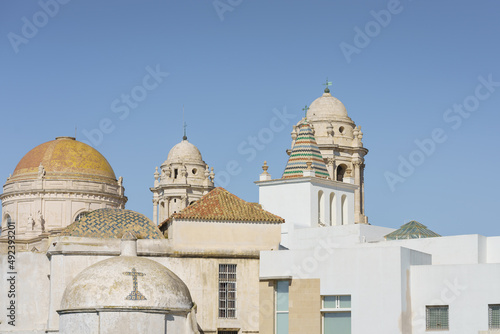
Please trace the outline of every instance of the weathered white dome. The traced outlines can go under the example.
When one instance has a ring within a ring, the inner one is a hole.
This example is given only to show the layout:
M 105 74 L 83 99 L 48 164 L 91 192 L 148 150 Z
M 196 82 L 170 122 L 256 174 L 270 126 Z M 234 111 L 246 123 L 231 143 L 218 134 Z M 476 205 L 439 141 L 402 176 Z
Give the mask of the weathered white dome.
M 190 143 L 187 139 L 183 139 L 180 143 L 176 144 L 170 151 L 167 158 L 166 162 L 167 164 L 174 163 L 185 163 L 183 162 L 199 163 L 203 164 L 203 160 L 200 152 L 196 146 Z
M 140 257 L 132 256 L 120 256 L 98 262 L 84 270 L 68 285 L 64 293 L 61 304 L 61 310 L 69 311 L 73 310 L 122 308 L 157 310 L 177 310 L 188 311 L 192 308 L 193 304 L 188 288 L 183 281 L 167 268 L 155 261 Z
M 317 119 L 326 119 L 334 117 L 348 117 L 346 109 L 344 105 L 341 101 L 334 97 L 328 92 L 325 92 L 323 95 L 312 102 L 307 113 L 307 118 L 312 120 Z

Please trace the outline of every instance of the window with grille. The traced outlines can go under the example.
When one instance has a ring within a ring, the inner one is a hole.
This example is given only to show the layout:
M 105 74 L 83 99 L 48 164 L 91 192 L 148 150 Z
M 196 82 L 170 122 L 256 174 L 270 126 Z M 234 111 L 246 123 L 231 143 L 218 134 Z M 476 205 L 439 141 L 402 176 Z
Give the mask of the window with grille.
M 500 304 L 491 304 L 489 305 L 488 306 L 488 313 L 489 325 L 489 329 L 500 329 Z
M 219 264 L 219 318 L 236 318 L 236 264 Z M 230 330 L 228 333 L 232 333 Z
M 426 330 L 445 330 L 449 329 L 449 306 L 426 306 Z
M 238 331 L 236 330 L 218 330 L 218 332 L 216 333 L 221 334 L 238 334 Z
M 351 295 L 333 295 L 331 296 L 323 296 L 322 301 L 322 334 L 351 334 Z

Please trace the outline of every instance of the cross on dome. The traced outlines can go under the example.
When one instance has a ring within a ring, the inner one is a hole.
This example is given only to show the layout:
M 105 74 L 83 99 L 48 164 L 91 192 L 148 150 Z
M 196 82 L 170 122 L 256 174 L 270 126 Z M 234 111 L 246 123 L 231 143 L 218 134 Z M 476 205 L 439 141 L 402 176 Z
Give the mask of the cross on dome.
M 326 87 L 324 91 L 326 93 L 330 93 L 330 91 L 328 87 L 332 85 L 332 82 L 327 80 L 329 79 L 327 78 L 326 77 L 326 81 L 323 85 L 327 86 Z
M 139 292 L 138 289 L 138 282 L 137 277 L 140 276 L 145 276 L 146 274 L 139 272 L 137 272 L 135 268 L 132 268 L 131 272 L 123 272 L 123 274 L 128 276 L 132 276 L 133 280 L 133 288 L 132 292 L 124 299 L 131 300 L 146 300 L 146 297 Z

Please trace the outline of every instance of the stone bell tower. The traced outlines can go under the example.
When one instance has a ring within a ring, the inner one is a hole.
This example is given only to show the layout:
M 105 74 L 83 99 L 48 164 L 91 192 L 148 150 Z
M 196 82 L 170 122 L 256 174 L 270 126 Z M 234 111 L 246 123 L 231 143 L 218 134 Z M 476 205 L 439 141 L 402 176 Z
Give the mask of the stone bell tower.
M 196 146 L 190 143 L 184 134 L 183 140 L 172 148 L 169 153 L 167 158 L 160 167 L 160 169 L 156 168 L 154 175 L 154 187 L 150 188 L 153 193 L 153 220 L 155 224 L 159 224 L 165 220 L 171 215 L 180 211 L 200 198 L 214 188 L 214 172 L 203 160 L 200 152 Z
M 331 180 L 346 182 L 359 186 L 355 191 L 354 209 L 355 223 L 368 223 L 368 219 L 365 214 L 364 195 L 364 174 L 365 162 L 364 158 L 369 149 L 363 148 L 361 127 L 356 125 L 348 115 L 344 104 L 336 98 L 332 96 L 328 87 L 331 83 L 327 82 L 323 95 L 313 101 L 307 111 L 306 117 L 312 128 L 320 151 L 325 163 Z M 292 148 L 298 135 L 298 128 L 302 121 L 295 125 L 291 134 L 292 135 Z

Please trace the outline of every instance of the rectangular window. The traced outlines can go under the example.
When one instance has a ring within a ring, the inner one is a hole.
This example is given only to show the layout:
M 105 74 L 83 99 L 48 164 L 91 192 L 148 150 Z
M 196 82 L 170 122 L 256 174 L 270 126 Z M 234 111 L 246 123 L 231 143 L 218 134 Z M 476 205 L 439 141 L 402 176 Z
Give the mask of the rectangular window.
M 426 330 L 449 330 L 449 305 L 444 306 L 426 306 Z
M 500 304 L 491 304 L 489 305 L 488 306 L 488 313 L 489 325 L 489 329 L 500 329 Z
M 288 334 L 289 324 L 289 281 L 277 281 L 276 284 L 276 330 L 276 334 Z
M 219 318 L 236 318 L 236 264 L 219 264 Z
M 323 304 L 321 309 L 323 321 L 322 322 L 323 326 L 322 331 L 323 334 L 351 334 L 351 295 L 336 295 L 334 296 L 323 296 L 322 300 Z
M 238 331 L 236 330 L 218 330 L 218 332 L 216 333 L 221 334 L 238 334 Z

